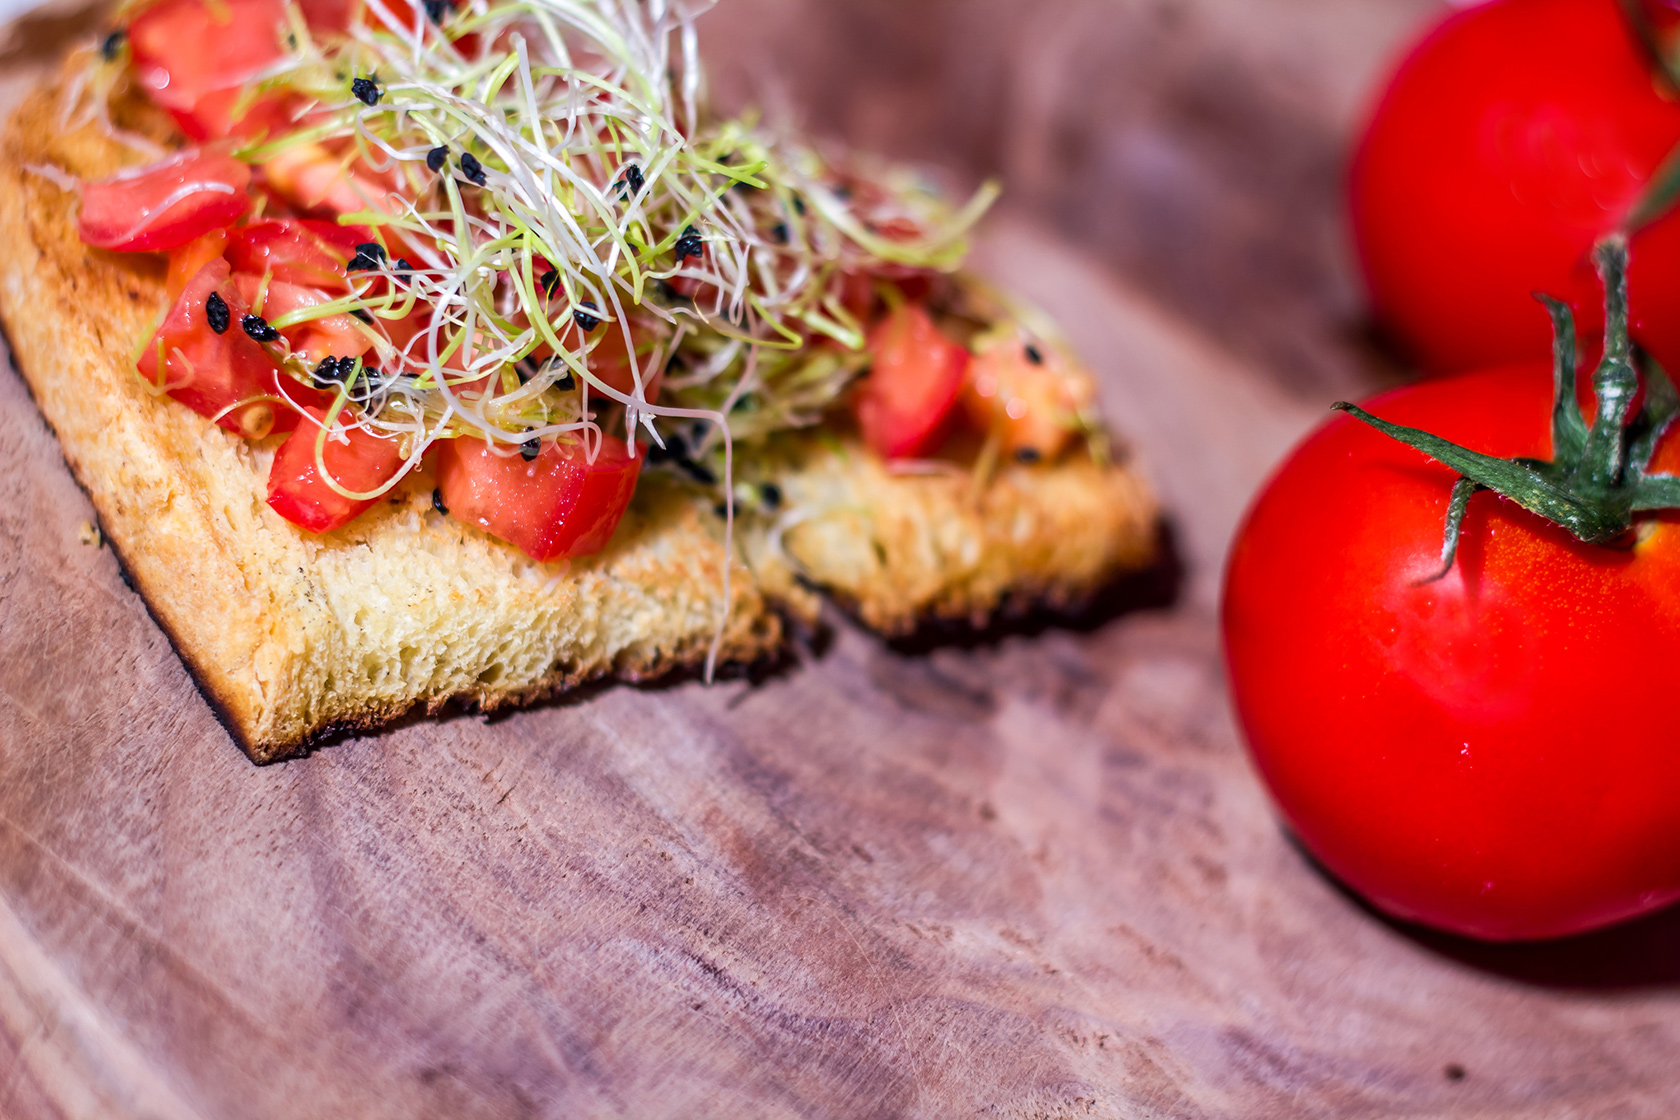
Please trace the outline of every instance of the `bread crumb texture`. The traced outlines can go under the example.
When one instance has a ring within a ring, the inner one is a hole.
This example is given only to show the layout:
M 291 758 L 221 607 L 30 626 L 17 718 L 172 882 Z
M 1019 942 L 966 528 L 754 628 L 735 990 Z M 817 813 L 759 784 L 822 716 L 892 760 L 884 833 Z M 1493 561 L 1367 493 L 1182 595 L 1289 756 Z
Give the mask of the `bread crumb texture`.
M 372 727 L 414 707 L 464 698 L 486 709 L 545 697 L 595 677 L 647 678 L 704 660 L 723 609 L 723 525 L 705 496 L 648 474 L 610 545 L 597 556 L 543 564 L 431 508 L 431 480 L 423 474 L 342 530 L 315 537 L 283 521 L 265 502 L 265 476 L 279 436 L 251 445 L 149 388 L 133 370 L 132 355 L 166 310 L 162 258 L 91 250 L 76 236 L 74 195 L 27 168 L 46 163 L 87 180 L 146 160 L 93 126 L 66 133 L 57 84 L 28 97 L 6 127 L 0 171 L 0 312 L 20 367 L 133 580 L 204 690 L 252 758 L 262 762 L 292 754 L 328 728 Z M 1067 606 L 1123 569 L 1147 564 L 1154 548 L 1156 508 L 1134 473 L 1080 458 L 1049 467 L 1008 467 L 979 489 L 965 476 L 896 474 L 850 439 L 787 436 L 742 472 L 779 483 L 786 498 L 777 514 L 740 521 L 721 659 L 740 663 L 773 654 L 784 640 L 784 615 L 811 619 L 819 605 L 809 587 L 829 588 L 872 627 L 897 633 L 928 616 L 982 618 L 1001 605 L 1037 600 Z M 157 111 L 130 100 L 114 107 L 118 123 L 167 144 L 179 141 Z

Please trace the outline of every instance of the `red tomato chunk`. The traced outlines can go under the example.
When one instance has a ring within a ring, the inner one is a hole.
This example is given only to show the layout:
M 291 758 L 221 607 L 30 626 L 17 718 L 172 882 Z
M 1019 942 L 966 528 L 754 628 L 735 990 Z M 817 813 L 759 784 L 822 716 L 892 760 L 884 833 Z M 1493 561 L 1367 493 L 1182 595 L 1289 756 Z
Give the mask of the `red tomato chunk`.
M 328 221 L 304 219 L 258 221 L 234 231 L 226 250 L 226 256 L 236 271 L 261 275 L 271 272 L 275 280 L 340 292 L 350 290 L 345 266 L 354 255 L 356 244 L 373 240 L 371 232 L 364 227 L 344 226 Z
M 268 399 L 282 396 L 278 368 L 266 352 L 240 328 L 240 319 L 249 309 L 230 280 L 230 267 L 219 257 L 203 267 L 187 285 L 137 361 L 138 371 L 151 383 L 165 386 L 170 396 L 227 429 L 248 438 L 260 438 L 272 431 L 286 431 L 297 424 L 296 412 L 282 400 Z M 211 328 L 208 306 L 212 294 L 219 296 L 227 308 L 227 327 L 221 334 Z M 318 397 L 315 391 L 288 384 L 292 400 Z M 251 402 L 235 409 L 241 400 Z
M 267 487 L 269 505 L 285 519 L 309 531 L 323 533 L 342 527 L 377 502 L 378 498 L 352 499 L 337 492 L 321 477 L 316 451 L 321 429 L 314 423 L 301 425 L 280 447 L 271 465 Z M 367 493 L 378 489 L 397 475 L 404 462 L 398 442 L 351 426 L 341 436 L 328 435 L 322 449 L 321 462 L 338 486 L 355 493 Z M 306 410 L 317 422 L 325 423 L 326 411 L 312 406 Z
M 872 372 L 861 382 L 854 400 L 855 413 L 865 441 L 884 458 L 904 458 L 927 454 L 937 446 L 957 400 L 969 361 L 968 349 L 945 336 L 920 304 L 906 304 L 894 311 L 872 330 L 868 342 L 873 358 Z
M 170 112 L 187 135 L 197 140 L 275 128 L 286 116 L 275 112 L 275 99 L 261 99 L 237 122 L 230 116 L 244 82 L 281 56 L 286 17 L 283 0 L 163 0 L 137 14 L 128 28 L 135 69 L 140 84 L 155 102 Z
M 160 163 L 122 173 L 110 179 L 84 185 L 78 231 L 85 244 L 120 251 L 163 251 L 183 246 L 209 232 L 234 224 L 251 209 L 252 201 L 247 190 L 251 180 L 250 168 L 232 157 L 190 150 Z
M 442 498 L 453 516 L 516 546 L 533 558 L 541 561 L 591 554 L 606 546 L 628 506 L 644 457 L 631 457 L 623 440 L 605 435 L 594 463 L 588 462 L 580 445 L 548 442 L 536 458 L 528 462 L 521 454 L 497 455 L 481 440 L 464 437 L 441 442 L 436 476 Z

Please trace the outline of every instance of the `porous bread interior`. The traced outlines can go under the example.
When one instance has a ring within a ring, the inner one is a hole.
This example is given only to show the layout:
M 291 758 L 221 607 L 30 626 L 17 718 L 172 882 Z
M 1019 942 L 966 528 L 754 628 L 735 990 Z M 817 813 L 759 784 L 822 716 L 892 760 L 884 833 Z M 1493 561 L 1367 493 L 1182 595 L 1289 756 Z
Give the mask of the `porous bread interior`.
M 27 380 L 142 595 L 248 752 L 259 760 L 281 757 L 327 726 L 378 724 L 413 706 L 465 695 L 485 707 L 534 699 L 599 675 L 650 676 L 703 659 L 722 606 L 722 525 L 705 498 L 648 474 L 609 548 L 594 557 L 545 565 L 430 508 L 430 480 L 422 475 L 345 529 L 319 537 L 302 532 L 268 509 L 263 480 L 278 437 L 250 445 L 146 387 L 133 372 L 131 352 L 150 332 L 166 301 L 158 258 L 89 250 L 74 232 L 74 197 L 25 167 L 46 162 L 88 180 L 144 159 L 92 127 L 66 133 L 55 85 L 28 99 L 7 127 L 0 170 L 0 233 L 10 248 L 0 266 L 0 311 Z M 741 463 L 742 477 L 778 483 L 785 499 L 778 513 L 740 522 L 727 628 L 720 652 L 725 660 L 751 660 L 780 646 L 781 614 L 815 615 L 812 583 L 832 590 L 876 629 L 904 632 L 926 615 L 981 619 L 1003 603 L 1074 603 L 1120 572 L 1149 563 L 1155 547 L 1156 504 L 1136 473 L 1075 454 L 1054 465 L 1008 465 L 979 487 L 967 474 L 897 474 L 843 432 L 781 436 L 768 451 Z M 124 124 L 171 143 L 169 124 L 147 106 L 127 102 Z

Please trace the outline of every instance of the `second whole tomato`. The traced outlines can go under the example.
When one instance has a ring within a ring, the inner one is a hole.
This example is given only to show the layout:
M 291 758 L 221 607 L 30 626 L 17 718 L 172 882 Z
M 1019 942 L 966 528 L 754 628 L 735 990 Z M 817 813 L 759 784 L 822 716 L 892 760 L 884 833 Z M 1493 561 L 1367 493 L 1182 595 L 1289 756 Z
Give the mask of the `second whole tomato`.
M 1549 351 L 1549 321 L 1530 293 L 1546 291 L 1573 304 L 1585 336 L 1602 329 L 1589 251 L 1594 241 L 1622 221 L 1662 161 L 1680 140 L 1680 103 L 1644 54 L 1615 0 L 1492 0 L 1448 16 L 1403 60 L 1371 117 L 1353 163 L 1349 199 L 1353 231 L 1376 316 L 1412 356 L 1431 372 L 1459 371 L 1545 357 Z M 1636 235 L 1632 244 L 1632 335 L 1670 369 L 1680 367 L 1680 214 L 1671 211 Z
M 1670 704 L 1680 657 L 1680 522 L 1673 513 L 1647 515 L 1611 546 L 1589 544 L 1488 490 L 1470 499 L 1456 563 L 1438 580 L 1452 470 L 1344 415 L 1326 423 L 1286 461 L 1259 496 L 1233 548 L 1227 571 L 1223 626 L 1234 703 L 1258 769 L 1299 840 L 1334 874 L 1390 915 L 1485 939 L 1526 939 L 1569 934 L 1612 922 L 1680 899 L 1680 732 Z M 1496 456 L 1550 456 L 1551 377 L 1544 363 L 1491 370 L 1402 388 L 1367 403 L 1371 413 Z M 1680 440 L 1670 429 L 1650 465 L 1654 472 L 1680 471 Z

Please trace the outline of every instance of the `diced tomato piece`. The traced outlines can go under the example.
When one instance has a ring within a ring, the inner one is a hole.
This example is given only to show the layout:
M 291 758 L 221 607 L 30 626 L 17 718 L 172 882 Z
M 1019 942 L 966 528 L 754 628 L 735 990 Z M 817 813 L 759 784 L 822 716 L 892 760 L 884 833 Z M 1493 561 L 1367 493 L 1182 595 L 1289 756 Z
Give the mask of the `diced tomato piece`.
M 1095 387 L 1090 375 L 1055 352 L 1011 337 L 999 339 L 979 352 L 972 361 L 962 392 L 962 406 L 971 424 L 980 431 L 997 433 L 1003 453 L 1029 452 L 1045 459 L 1057 456 L 1077 431 L 1077 414 L 1095 399 Z
M 441 442 L 436 467 L 439 490 L 452 516 L 510 543 L 538 561 L 592 554 L 607 545 L 631 498 L 644 456 L 631 457 L 623 440 L 605 435 L 596 461 L 589 463 L 580 444 L 548 442 L 534 460 L 526 461 L 521 454 L 497 455 L 481 439 L 461 438 Z
M 261 166 L 264 183 L 300 210 L 341 214 L 372 210 L 394 213 L 398 207 L 387 197 L 397 182 L 394 174 L 382 175 L 361 164 L 352 162 L 347 167 L 344 158 L 319 145 L 305 144 L 285 151 Z
M 908 302 L 889 314 L 871 331 L 868 342 L 873 359 L 871 372 L 861 381 L 852 403 L 864 440 L 885 458 L 905 458 L 928 453 L 938 444 L 961 388 L 969 359 L 968 349 L 944 336 L 922 305 Z
M 138 371 L 150 382 L 167 386 L 169 395 L 204 416 L 215 418 L 220 426 L 248 438 L 260 438 L 272 431 L 286 431 L 297 424 L 297 413 L 281 401 L 265 400 L 226 410 L 251 398 L 280 396 L 279 369 L 264 350 L 240 328 L 241 317 L 250 310 L 230 279 L 230 267 L 219 257 L 203 267 L 187 285 L 137 361 Z M 228 328 L 218 335 L 210 326 L 207 305 L 212 294 L 220 296 L 228 311 Z M 301 401 L 319 396 L 312 390 L 288 384 L 291 399 Z
M 342 33 L 348 31 L 353 21 L 363 7 L 361 0 L 299 0 L 299 6 L 311 31 L 320 34 Z M 407 0 L 396 0 L 402 7 L 407 8 Z
M 206 264 L 222 256 L 230 235 L 228 229 L 215 229 L 210 231 L 187 243 L 170 251 L 166 285 L 166 290 L 172 302 L 180 297 L 190 282 Z
M 623 325 L 615 319 L 604 322 L 587 335 L 583 335 L 574 318 L 561 333 L 561 340 L 570 346 L 575 340 L 578 347 L 586 344 L 589 338 L 600 335 L 600 340 L 588 356 L 588 367 L 593 374 L 608 386 L 624 394 L 631 394 L 634 384 L 629 363 L 629 345 Z M 646 400 L 651 404 L 657 401 L 665 370 L 650 368 L 650 353 L 638 353 L 638 361 Z
M 84 185 L 78 230 L 83 242 L 101 248 L 123 251 L 158 251 L 180 247 L 214 229 L 230 226 L 251 209 L 252 201 L 247 189 L 251 180 L 250 168 L 234 158 L 192 149 L 147 167 L 122 172 L 107 180 Z
M 292 350 L 306 354 L 315 362 L 327 356 L 354 357 L 363 354 L 374 344 L 348 314 L 338 313 L 278 328 Z M 263 293 L 261 316 L 272 323 L 290 313 L 329 302 L 343 294 L 285 282 L 271 277 Z M 233 283 L 247 305 L 254 307 L 262 278 L 252 273 L 234 273 Z
M 287 520 L 311 532 L 324 533 L 343 526 L 379 500 L 347 498 L 332 489 L 321 476 L 315 453 L 321 428 L 316 424 L 301 424 L 278 449 L 270 468 L 267 486 L 268 504 Z M 397 440 L 384 438 L 356 427 L 348 427 L 341 438 L 330 434 L 325 440 L 321 460 L 330 476 L 344 489 L 360 494 L 376 490 L 395 477 L 405 462 Z M 326 411 L 312 406 L 306 410 L 317 422 L 325 423 Z
M 129 37 L 138 81 L 156 103 L 170 111 L 189 134 L 199 139 L 227 133 L 213 131 L 218 115 L 224 123 L 237 92 L 251 76 L 281 57 L 286 18 L 284 0 L 161 0 L 139 12 L 129 24 Z
M 339 292 L 350 289 L 346 266 L 354 254 L 356 245 L 373 239 L 372 232 L 364 227 L 339 225 L 334 222 L 311 219 L 260 220 L 234 231 L 225 252 L 235 271 L 256 274 L 272 273 L 276 280 Z
M 293 93 L 269 91 L 247 99 L 241 87 L 227 90 L 212 91 L 197 100 L 191 110 L 176 111 L 172 113 L 185 135 L 199 143 L 230 137 L 248 140 L 285 135 L 300 127 L 310 103 Z

